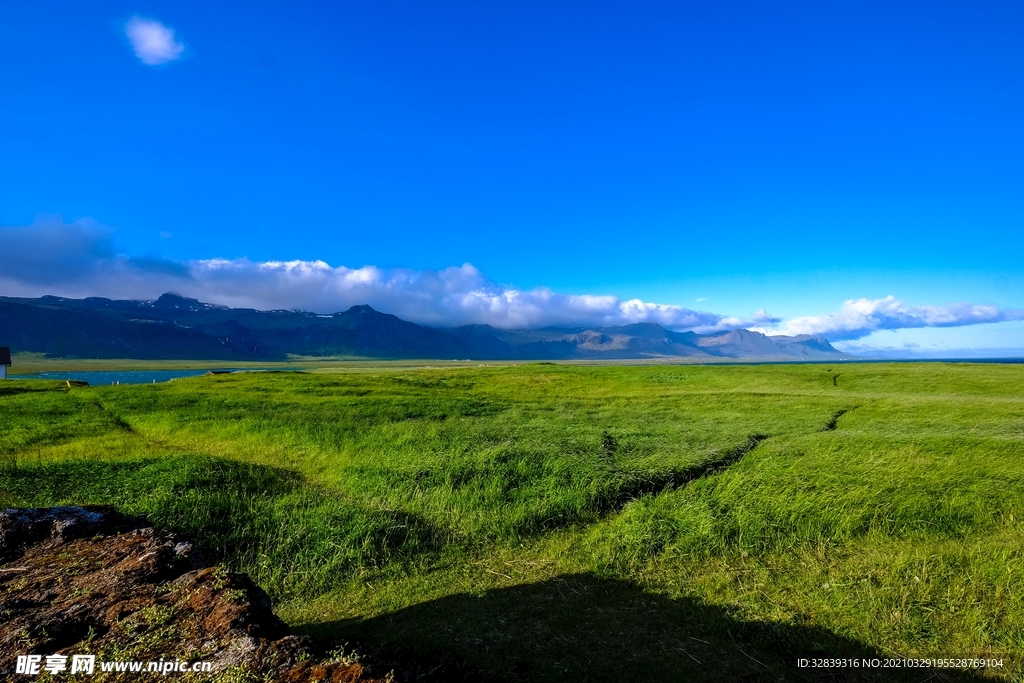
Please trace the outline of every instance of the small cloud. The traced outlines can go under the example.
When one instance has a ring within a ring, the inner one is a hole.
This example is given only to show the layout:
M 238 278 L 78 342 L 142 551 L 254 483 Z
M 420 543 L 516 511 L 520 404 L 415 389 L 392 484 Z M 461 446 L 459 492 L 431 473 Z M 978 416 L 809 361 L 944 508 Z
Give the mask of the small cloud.
M 159 65 L 179 59 L 185 48 L 184 44 L 177 40 L 173 29 L 156 20 L 143 18 L 136 16 L 129 20 L 124 27 L 125 32 L 137 57 L 144 63 L 148 65 Z
M 708 300 L 708 297 L 699 297 L 694 300 L 698 303 L 703 302 Z

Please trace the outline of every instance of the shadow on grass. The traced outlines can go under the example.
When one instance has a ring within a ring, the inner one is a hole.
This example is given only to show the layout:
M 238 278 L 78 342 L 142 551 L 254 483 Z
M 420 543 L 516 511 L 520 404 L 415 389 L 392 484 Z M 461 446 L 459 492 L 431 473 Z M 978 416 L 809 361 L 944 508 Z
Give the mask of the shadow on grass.
M 194 542 L 207 562 L 225 564 L 231 569 L 248 573 L 276 598 L 291 594 L 317 595 L 332 588 L 342 578 L 395 561 L 403 561 L 436 550 L 439 531 L 425 520 L 409 513 L 366 506 L 309 485 L 300 475 L 283 469 L 201 455 L 179 455 L 119 461 L 88 460 L 19 465 L 15 463 L 0 464 L 0 505 L 7 507 L 42 507 L 67 504 L 106 503 L 127 514 L 145 514 L 157 530 L 170 531 Z
M 972 672 L 926 669 L 798 668 L 798 659 L 842 657 L 885 660 L 886 655 L 860 643 L 815 627 L 740 621 L 724 609 L 690 599 L 672 599 L 644 592 L 629 582 L 576 573 L 544 581 L 488 591 L 481 595 L 460 594 L 435 600 L 370 619 L 355 619 L 308 625 L 297 629 L 313 637 L 358 643 L 381 668 L 395 668 L 398 681 L 618 681 L 935 681 L 983 681 L 983 677 Z
M 83 382 L 74 382 L 68 381 L 66 385 L 64 381 L 59 382 L 55 381 L 37 380 L 21 380 L 14 378 L 4 382 L 4 385 L 0 386 L 0 397 L 12 396 L 22 394 L 29 394 L 50 393 L 56 391 L 64 393 L 73 386 L 76 387 L 88 384 Z

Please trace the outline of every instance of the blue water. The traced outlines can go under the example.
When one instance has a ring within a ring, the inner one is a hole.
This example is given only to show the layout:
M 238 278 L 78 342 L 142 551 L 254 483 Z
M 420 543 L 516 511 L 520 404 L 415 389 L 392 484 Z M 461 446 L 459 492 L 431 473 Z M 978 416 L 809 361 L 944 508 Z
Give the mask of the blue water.
M 90 386 L 98 386 L 116 384 L 146 384 L 167 382 L 172 379 L 204 375 L 211 370 L 140 370 L 138 371 L 64 371 L 43 372 L 32 375 L 8 375 L 11 380 L 24 379 L 71 380 L 88 382 Z M 924 363 L 948 362 L 959 363 L 1000 363 L 1017 364 L 1024 363 L 1024 358 L 992 358 L 990 359 L 936 359 L 890 360 L 870 359 L 846 361 L 785 361 L 740 362 L 726 360 L 706 364 L 724 365 L 825 364 L 833 365 L 844 364 L 925 362 Z M 237 369 L 218 369 L 214 372 L 237 372 Z
M 34 379 L 86 381 L 92 386 L 96 386 L 116 384 L 145 384 L 166 382 L 172 379 L 204 375 L 211 370 L 140 370 L 138 371 L 67 371 L 41 372 L 34 375 L 19 376 L 11 376 L 11 379 Z M 218 368 L 217 372 L 225 371 Z

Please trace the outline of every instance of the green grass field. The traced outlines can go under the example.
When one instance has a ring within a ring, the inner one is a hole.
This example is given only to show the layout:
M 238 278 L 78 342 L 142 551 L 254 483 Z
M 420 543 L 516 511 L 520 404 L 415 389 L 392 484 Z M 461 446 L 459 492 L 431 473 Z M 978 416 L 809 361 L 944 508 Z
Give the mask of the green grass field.
M 86 388 L 36 381 L 0 382 L 0 506 L 108 502 L 199 541 L 207 558 L 248 573 L 277 601 L 279 613 L 300 632 L 359 648 L 424 680 L 973 680 L 980 675 L 934 670 L 833 670 L 829 673 L 796 668 L 797 657 L 1003 657 L 1005 669 L 985 673 L 1020 681 L 1024 645 L 1024 365 L 912 364 L 585 367 L 544 364 L 482 368 L 220 375 L 149 385 Z

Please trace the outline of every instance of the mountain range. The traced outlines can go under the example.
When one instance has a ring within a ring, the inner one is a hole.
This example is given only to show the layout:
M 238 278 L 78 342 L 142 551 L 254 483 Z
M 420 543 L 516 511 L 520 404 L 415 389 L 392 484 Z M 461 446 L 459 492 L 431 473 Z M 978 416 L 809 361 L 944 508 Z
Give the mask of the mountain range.
M 853 357 L 836 350 L 821 336 L 770 336 L 742 329 L 705 334 L 671 331 L 651 322 L 611 327 L 555 327 L 521 330 L 504 330 L 485 325 L 436 328 L 419 325 L 361 304 L 330 316 L 302 311 L 228 308 L 169 293 L 151 301 L 117 300 L 96 297 L 79 299 L 45 296 L 37 299 L 0 297 L 0 346 L 9 346 L 13 352 L 37 352 L 52 357 L 93 358 L 245 360 L 283 360 L 297 356 L 487 360 L 546 360 L 675 358 L 710 362 L 728 359 L 761 360 L 835 360 Z

